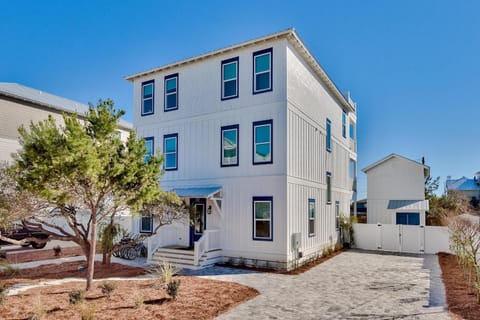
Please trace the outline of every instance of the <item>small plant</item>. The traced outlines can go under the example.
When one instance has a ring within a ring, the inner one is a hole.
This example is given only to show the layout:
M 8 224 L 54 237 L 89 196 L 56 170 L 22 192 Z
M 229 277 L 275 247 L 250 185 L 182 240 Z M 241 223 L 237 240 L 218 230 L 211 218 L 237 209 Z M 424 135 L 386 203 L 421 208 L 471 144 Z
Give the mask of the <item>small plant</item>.
M 324 247 L 322 252 L 322 256 L 325 257 L 329 256 L 330 254 L 330 252 L 329 247 Z
M 5 260 L 0 260 L 0 275 L 9 276 L 13 276 L 18 272 L 18 268 L 13 267 L 12 265 Z
M 175 301 L 180 285 L 181 281 L 178 279 L 174 280 L 173 280 L 167 283 L 167 294 L 170 295 Z
M 92 320 L 94 319 L 95 307 L 94 305 L 84 302 L 78 305 L 78 311 L 80 315 L 82 320 Z
M 69 292 L 69 300 L 70 304 L 76 304 L 83 301 L 84 299 L 84 291 L 78 290 L 73 290 Z
M 110 298 L 113 292 L 116 288 L 117 287 L 115 283 L 109 282 L 103 282 L 102 284 L 98 286 L 101 290 L 103 294 Z
M 176 267 L 167 261 L 164 260 L 157 268 L 153 269 L 151 273 L 156 275 L 160 275 L 157 277 L 158 283 L 156 284 L 160 285 L 163 285 L 169 283 L 172 279 L 173 275 L 175 275 L 178 271 Z
M 62 248 L 58 245 L 53 247 L 54 255 L 55 257 L 56 255 L 56 257 L 61 255 Z
M 46 314 L 46 310 L 44 304 L 42 303 L 40 295 L 37 295 L 34 300 L 32 304 L 32 306 L 33 314 L 27 319 L 32 320 L 39 320 L 43 318 Z
M 338 242 L 336 244 L 335 242 L 334 251 L 340 251 L 342 249 L 342 245 Z
M 6 297 L 7 292 L 8 288 L 6 285 L 7 284 L 0 283 L 0 304 L 2 304 Z
M 133 296 L 135 304 L 135 308 L 138 309 L 142 307 L 144 303 L 144 298 L 140 291 L 139 291 L 135 289 L 133 293 Z

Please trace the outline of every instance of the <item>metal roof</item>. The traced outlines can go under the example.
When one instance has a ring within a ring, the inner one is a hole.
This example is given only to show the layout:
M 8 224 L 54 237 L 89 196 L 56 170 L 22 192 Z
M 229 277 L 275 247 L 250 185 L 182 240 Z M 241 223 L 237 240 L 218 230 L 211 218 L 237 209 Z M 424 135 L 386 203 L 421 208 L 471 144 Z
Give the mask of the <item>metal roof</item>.
M 451 179 L 446 181 L 446 186 L 447 190 L 468 191 L 480 191 L 480 185 L 473 179 L 469 179 L 465 177 L 463 177 L 459 179 Z
M 394 209 L 411 210 L 429 210 L 429 201 L 427 200 L 390 200 L 388 204 L 387 209 L 391 209 L 396 210 Z
M 424 169 L 424 175 L 426 178 L 429 174 L 430 172 L 430 167 L 421 163 L 418 162 L 399 155 L 394 153 L 392 153 L 386 157 L 362 169 L 363 172 L 366 173 L 370 170 L 379 165 L 383 164 L 383 163 L 388 161 L 393 158 L 397 158 L 406 160 L 416 164 L 423 167 Z
M 354 112 L 356 108 L 356 104 L 349 97 L 345 97 L 340 91 L 334 82 L 332 81 L 323 68 L 310 52 L 297 34 L 293 27 L 289 29 L 271 34 L 234 45 L 208 52 L 204 54 L 181 60 L 134 74 L 125 77 L 126 80 L 133 81 L 137 78 L 145 76 L 150 74 L 164 71 L 169 69 L 176 68 L 188 64 L 193 63 L 239 49 L 256 45 L 270 41 L 281 39 L 285 39 L 290 42 L 293 46 L 321 80 L 330 90 L 333 94 L 346 109 Z
M 213 196 L 216 193 L 222 190 L 222 186 L 197 186 L 193 187 L 181 187 L 168 189 L 165 191 L 174 192 L 180 197 L 204 197 L 208 198 Z
M 15 83 L 0 82 L 0 95 L 2 95 L 39 105 L 45 107 L 57 110 L 62 112 L 75 113 L 83 115 L 88 111 L 89 106 L 81 103 L 45 92 Z M 133 129 L 133 125 L 127 121 L 121 120 L 119 122 L 119 126 L 125 129 Z

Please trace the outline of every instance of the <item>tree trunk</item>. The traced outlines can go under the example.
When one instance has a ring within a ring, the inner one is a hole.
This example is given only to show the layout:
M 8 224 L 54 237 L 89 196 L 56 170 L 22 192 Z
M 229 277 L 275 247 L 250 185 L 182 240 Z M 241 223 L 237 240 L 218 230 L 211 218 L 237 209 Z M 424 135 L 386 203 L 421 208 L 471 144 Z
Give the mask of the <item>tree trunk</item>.
M 97 224 L 96 217 L 94 216 L 91 222 L 91 232 L 90 247 L 90 251 L 87 260 L 87 278 L 86 291 L 89 291 L 92 287 L 93 280 L 94 274 L 94 268 L 96 249 L 97 239 L 96 230 Z M 92 214 L 96 214 L 94 213 L 92 212 Z

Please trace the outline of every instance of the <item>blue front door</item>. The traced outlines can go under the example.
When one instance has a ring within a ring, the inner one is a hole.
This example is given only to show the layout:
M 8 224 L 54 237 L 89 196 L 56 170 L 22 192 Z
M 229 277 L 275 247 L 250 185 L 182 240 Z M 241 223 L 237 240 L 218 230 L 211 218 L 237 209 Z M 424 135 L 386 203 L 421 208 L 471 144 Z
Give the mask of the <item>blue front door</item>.
M 418 213 L 404 212 L 397 212 L 396 215 L 396 224 L 407 225 L 420 225 L 420 214 Z
M 194 242 L 200 239 L 206 227 L 206 198 L 190 198 L 190 205 L 192 208 L 193 213 L 192 218 L 192 223 L 190 227 L 190 246 L 193 247 Z

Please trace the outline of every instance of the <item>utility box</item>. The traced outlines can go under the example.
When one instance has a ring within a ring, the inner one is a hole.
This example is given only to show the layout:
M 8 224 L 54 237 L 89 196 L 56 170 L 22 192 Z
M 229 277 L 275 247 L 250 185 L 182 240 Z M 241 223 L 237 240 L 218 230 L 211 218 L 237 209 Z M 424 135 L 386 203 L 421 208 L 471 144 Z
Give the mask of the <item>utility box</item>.
M 294 233 L 292 234 L 292 238 L 291 247 L 292 251 L 298 252 L 300 250 L 301 246 L 301 233 Z

